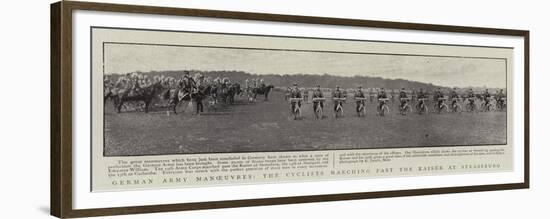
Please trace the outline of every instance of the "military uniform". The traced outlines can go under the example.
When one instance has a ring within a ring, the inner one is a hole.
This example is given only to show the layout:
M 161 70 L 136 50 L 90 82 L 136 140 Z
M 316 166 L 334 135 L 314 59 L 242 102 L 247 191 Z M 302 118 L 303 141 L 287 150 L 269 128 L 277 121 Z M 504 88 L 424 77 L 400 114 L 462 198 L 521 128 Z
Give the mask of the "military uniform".
M 387 94 L 386 93 L 384 90 L 381 90 L 378 95 L 378 99 L 387 98 Z M 381 109 L 382 105 L 383 107 L 384 102 L 382 101 L 380 101 L 379 104 L 378 109 Z
M 293 98 L 302 98 L 302 96 L 301 91 L 297 88 L 292 88 L 290 92 L 290 97 Z M 301 101 L 297 101 L 299 102 L 294 102 L 290 103 L 292 104 L 292 110 L 296 109 L 295 108 L 295 104 L 298 104 L 298 107 L 301 107 Z
M 438 107 L 442 108 L 441 107 L 442 103 L 443 105 L 443 100 L 442 100 L 438 98 L 442 98 L 444 97 L 443 93 L 439 90 L 435 92 L 434 97 L 434 98 L 437 102 Z
M 399 94 L 400 101 L 401 105 L 401 107 L 405 106 L 405 105 L 407 101 L 408 100 L 402 100 L 402 98 L 407 98 L 407 93 L 403 90 L 401 90 Z
M 313 98 L 324 98 L 324 95 L 320 88 L 316 89 L 313 93 L 312 99 Z M 319 101 L 319 105 L 322 109 L 324 107 L 324 103 L 323 101 Z M 316 110 L 315 106 L 316 106 L 314 103 L 313 108 L 314 106 L 314 110 Z
M 333 98 L 345 98 L 345 95 L 343 91 L 338 89 L 339 90 L 335 90 L 333 93 Z M 338 101 L 334 101 L 334 110 L 336 111 Z
M 488 104 L 490 100 L 491 95 L 490 94 L 487 89 L 483 94 L 484 95 L 482 95 L 486 104 Z
M 358 89 L 355 94 L 355 97 L 358 98 L 365 98 L 365 95 L 363 91 Z M 362 102 L 363 102 L 364 105 L 364 100 L 356 100 L 356 111 L 359 112 L 359 109 Z

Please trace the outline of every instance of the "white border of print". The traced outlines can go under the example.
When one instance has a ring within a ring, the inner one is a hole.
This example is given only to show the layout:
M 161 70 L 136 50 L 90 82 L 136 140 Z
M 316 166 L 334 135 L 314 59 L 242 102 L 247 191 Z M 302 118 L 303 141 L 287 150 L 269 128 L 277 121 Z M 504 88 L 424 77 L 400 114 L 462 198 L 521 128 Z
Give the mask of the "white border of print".
M 193 31 L 272 35 L 298 36 L 347 39 L 360 39 L 407 42 L 410 38 L 416 42 L 510 47 L 514 47 L 513 68 L 513 98 L 516 103 L 524 103 L 524 53 L 524 40 L 520 37 L 440 32 L 435 32 L 337 26 L 284 23 L 207 18 L 102 12 L 77 11 L 73 15 L 73 190 L 73 209 L 80 209 L 149 205 L 260 198 L 380 191 L 496 184 L 513 183 L 520 183 L 524 181 L 524 136 L 524 104 L 514 104 L 514 122 L 513 120 L 514 172 L 454 175 L 368 179 L 298 183 L 268 184 L 153 190 L 94 193 L 90 192 L 90 103 L 89 99 L 80 97 L 90 97 L 90 27 L 94 26 Z

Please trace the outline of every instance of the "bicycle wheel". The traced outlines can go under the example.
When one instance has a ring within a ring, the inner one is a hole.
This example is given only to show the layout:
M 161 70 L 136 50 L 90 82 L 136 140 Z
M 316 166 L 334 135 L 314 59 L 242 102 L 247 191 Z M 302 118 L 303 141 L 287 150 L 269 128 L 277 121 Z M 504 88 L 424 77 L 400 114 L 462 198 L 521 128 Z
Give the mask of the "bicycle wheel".
M 439 113 L 444 112 L 448 112 L 449 110 L 447 105 L 446 104 L 442 104 L 442 107 L 441 105 Z
M 421 106 L 420 109 L 419 114 L 428 114 L 428 108 L 425 104 Z
M 365 107 L 362 105 L 360 105 L 357 111 L 358 117 L 361 117 L 365 115 Z
M 405 115 L 407 115 L 407 113 L 412 113 L 412 107 L 408 105 L 405 105 L 402 110 L 402 114 Z
M 383 116 L 387 115 L 389 112 L 389 107 L 387 105 L 383 105 L 380 111 L 380 115 Z

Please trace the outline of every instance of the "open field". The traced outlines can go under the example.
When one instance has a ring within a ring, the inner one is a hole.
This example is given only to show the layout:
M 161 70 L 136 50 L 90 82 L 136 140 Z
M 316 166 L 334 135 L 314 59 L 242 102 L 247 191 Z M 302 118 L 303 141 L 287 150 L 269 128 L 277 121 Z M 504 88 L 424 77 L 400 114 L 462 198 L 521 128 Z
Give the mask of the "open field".
M 271 151 L 316 150 L 399 147 L 506 144 L 506 112 L 467 113 L 453 114 L 449 113 L 439 114 L 432 113 L 427 115 L 410 114 L 405 117 L 397 113 L 398 101 L 390 102 L 391 114 L 384 117 L 377 116 L 375 111 L 376 103 L 367 103 L 367 117 L 358 118 L 355 114 L 355 102 L 349 101 L 344 105 L 345 117 L 333 119 L 331 101 L 325 102 L 325 119 L 315 121 L 312 110 L 312 104 L 308 103 L 302 105 L 303 119 L 293 120 L 290 116 L 289 103 L 284 100 L 283 93 L 273 92 L 270 96 L 270 100 L 265 102 L 259 97 L 258 102 L 248 104 L 245 97 L 239 97 L 235 105 L 221 106 L 215 111 L 206 112 L 200 116 L 194 115 L 190 107 L 185 114 L 167 115 L 165 111 L 152 112 L 147 114 L 140 112 L 115 113 L 111 104 L 107 103 L 105 110 L 105 156 L 118 156 L 205 153 Z

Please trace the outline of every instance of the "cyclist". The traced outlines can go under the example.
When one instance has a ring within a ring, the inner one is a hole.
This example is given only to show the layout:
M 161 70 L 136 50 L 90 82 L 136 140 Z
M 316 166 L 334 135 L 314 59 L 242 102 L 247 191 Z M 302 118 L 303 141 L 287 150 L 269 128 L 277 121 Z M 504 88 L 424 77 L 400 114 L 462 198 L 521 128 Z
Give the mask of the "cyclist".
M 319 84 L 318 86 L 317 84 L 315 91 L 314 89 L 312 98 L 324 98 L 323 92 L 322 91 Z M 322 110 L 324 106 L 324 105 L 323 101 L 319 101 L 319 106 L 320 106 Z M 313 104 L 313 108 L 315 108 L 312 110 L 316 111 L 316 104 Z
M 497 100 L 497 105 L 502 108 L 504 105 L 504 99 L 506 96 L 505 94 L 504 96 L 503 89 L 500 89 L 498 93 L 495 96 L 496 102 Z
M 365 95 L 363 91 L 362 90 L 362 86 L 359 86 L 356 91 L 355 94 L 355 98 L 365 98 Z M 356 100 L 356 111 L 359 112 L 361 104 L 364 104 L 364 101 L 362 100 Z
M 302 95 L 297 83 L 294 83 L 293 86 L 290 91 L 290 98 L 302 98 Z M 292 102 L 292 110 L 294 110 L 296 106 L 296 103 L 298 104 L 298 107 L 301 107 L 301 101 L 297 101 L 297 102 Z
M 483 91 L 482 97 L 484 101 L 484 106 L 485 106 L 487 111 L 489 110 L 488 108 L 490 101 L 491 94 L 489 92 L 487 88 L 484 92 Z
M 384 88 L 381 88 L 381 89 L 378 94 L 378 98 L 379 100 L 382 99 L 386 99 L 387 97 L 387 95 Z M 378 109 L 381 110 L 383 105 L 385 104 L 385 101 L 379 101 L 379 104 Z
M 400 108 L 403 109 L 403 108 L 406 104 L 407 102 L 406 98 L 408 98 L 406 93 L 405 88 L 401 88 L 399 95 L 400 102 L 401 104 L 400 103 Z
M 421 110 L 422 106 L 425 106 L 425 101 L 427 97 L 427 95 L 421 87 L 419 91 L 417 94 L 417 98 L 418 102 L 416 107 L 420 110 Z
M 335 92 L 334 90 L 332 97 L 333 95 L 333 98 L 345 98 L 345 93 L 341 90 L 339 86 L 336 86 Z M 338 103 L 339 105 L 341 101 L 339 100 L 335 100 L 334 103 L 334 111 L 338 110 L 337 109 Z
M 451 106 L 453 109 L 454 110 L 458 103 L 457 102 L 457 101 L 459 97 L 456 86 L 454 89 L 453 87 L 453 89 L 449 95 L 450 99 L 451 97 L 452 103 L 451 101 Z
M 434 98 L 437 102 L 438 111 L 440 109 L 441 109 L 443 103 L 443 99 L 441 98 L 444 98 L 443 91 L 442 93 L 441 88 L 437 88 L 436 92 L 434 94 Z

